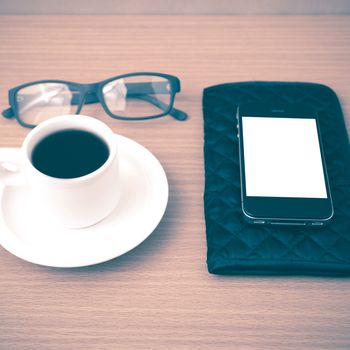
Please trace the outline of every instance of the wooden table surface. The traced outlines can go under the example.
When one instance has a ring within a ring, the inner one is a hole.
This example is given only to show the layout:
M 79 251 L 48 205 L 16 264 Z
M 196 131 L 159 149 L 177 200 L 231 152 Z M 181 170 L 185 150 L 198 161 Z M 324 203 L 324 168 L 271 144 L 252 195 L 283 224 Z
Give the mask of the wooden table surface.
M 141 71 L 157 71 L 176 75 L 181 79 L 182 91 L 177 97 L 175 106 L 189 113 L 190 119 L 183 123 L 168 117 L 158 120 L 131 123 L 109 119 L 99 105 L 86 106 L 81 113 L 96 117 L 108 123 L 115 132 L 134 139 L 152 151 L 164 166 L 170 185 L 169 204 L 162 222 L 146 241 L 126 255 L 100 265 L 84 268 L 60 269 L 37 266 L 20 260 L 0 247 L 0 350 L 107 349 L 326 349 L 350 349 L 350 280 L 345 278 L 281 277 L 221 277 L 208 274 L 206 267 L 206 247 L 203 208 L 203 127 L 201 107 L 202 88 L 213 84 L 249 80 L 309 81 L 327 84 L 337 91 L 350 129 L 350 17 L 180 17 L 64 17 L 33 16 L 21 17 L 2 16 L 0 20 L 0 109 L 7 108 L 7 92 L 11 87 L 34 80 L 54 78 L 82 82 L 93 82 L 123 73 Z M 0 147 L 19 147 L 28 131 L 11 120 L 0 120 Z

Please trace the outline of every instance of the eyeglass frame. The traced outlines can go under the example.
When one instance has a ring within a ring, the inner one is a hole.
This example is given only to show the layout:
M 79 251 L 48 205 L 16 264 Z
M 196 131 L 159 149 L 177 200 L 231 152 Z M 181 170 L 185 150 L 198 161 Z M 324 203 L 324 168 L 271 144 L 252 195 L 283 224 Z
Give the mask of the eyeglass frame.
M 73 114 L 79 114 L 85 104 L 95 103 L 99 102 L 107 114 L 114 119 L 132 121 L 154 119 L 169 115 L 180 121 L 185 121 L 189 116 L 184 112 L 173 107 L 176 93 L 181 92 L 180 80 L 175 76 L 167 74 L 152 72 L 138 72 L 134 73 L 129 73 L 112 77 L 95 83 L 85 84 L 62 80 L 40 80 L 27 83 L 20 85 L 9 90 L 8 97 L 10 107 L 1 112 L 5 118 L 10 119 L 15 118 L 22 127 L 33 128 L 38 125 L 25 123 L 19 116 L 19 110 L 16 98 L 18 92 L 22 89 L 32 85 L 47 83 L 54 83 L 65 84 L 75 89 L 79 92 L 77 104 L 77 111 Z M 158 100 L 149 103 L 156 105 L 159 108 L 164 110 L 164 112 L 153 116 L 131 117 L 120 116 L 112 113 L 109 109 L 105 101 L 103 91 L 103 87 L 110 82 L 114 80 L 126 78 L 136 76 L 155 76 L 167 79 L 170 84 L 170 102 L 166 110 L 161 106 L 166 104 Z M 90 99 L 90 101 L 86 101 L 88 96 L 96 97 L 96 99 Z

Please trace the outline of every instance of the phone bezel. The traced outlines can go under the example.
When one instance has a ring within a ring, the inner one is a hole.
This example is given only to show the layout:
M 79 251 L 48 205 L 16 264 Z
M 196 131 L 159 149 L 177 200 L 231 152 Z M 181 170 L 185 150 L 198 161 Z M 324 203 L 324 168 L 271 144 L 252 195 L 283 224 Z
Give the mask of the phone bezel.
M 318 221 L 326 223 L 333 217 L 333 206 L 323 148 L 320 128 L 317 114 L 311 107 L 304 105 L 294 105 L 280 104 L 272 106 L 261 104 L 247 104 L 239 106 L 237 113 L 239 140 L 240 168 L 241 182 L 242 210 L 244 215 L 250 222 L 259 221 L 259 223 L 264 223 L 270 221 L 290 221 L 313 222 Z M 242 116 L 249 117 L 263 117 L 315 119 L 316 121 L 318 137 L 322 161 L 323 172 L 327 191 L 327 198 L 301 198 L 279 197 L 255 197 L 246 195 L 244 156 L 242 121 Z

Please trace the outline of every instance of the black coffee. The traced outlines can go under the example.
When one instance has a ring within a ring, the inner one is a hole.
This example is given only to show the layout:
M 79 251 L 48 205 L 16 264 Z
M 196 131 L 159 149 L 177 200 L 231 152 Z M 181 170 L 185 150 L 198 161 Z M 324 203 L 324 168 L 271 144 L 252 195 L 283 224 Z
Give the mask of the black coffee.
M 109 157 L 109 149 L 105 142 L 100 138 L 94 134 L 86 131 L 71 129 L 66 129 L 48 135 L 39 142 L 34 148 L 32 154 L 32 163 L 36 169 L 47 175 L 58 178 L 74 178 L 86 175 L 94 171 L 103 165 Z

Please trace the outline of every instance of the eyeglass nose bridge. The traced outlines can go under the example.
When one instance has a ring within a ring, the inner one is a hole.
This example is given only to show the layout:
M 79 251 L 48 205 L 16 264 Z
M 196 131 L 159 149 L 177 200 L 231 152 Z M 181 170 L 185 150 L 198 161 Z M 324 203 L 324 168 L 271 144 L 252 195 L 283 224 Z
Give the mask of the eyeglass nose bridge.
M 83 105 L 86 104 L 92 104 L 94 103 L 101 102 L 99 96 L 98 92 L 99 90 L 99 83 L 90 83 L 92 84 L 88 84 L 84 85 L 83 98 Z
M 97 95 L 100 84 L 101 83 L 93 83 L 89 84 L 85 84 L 84 86 L 85 94 L 95 94 Z

